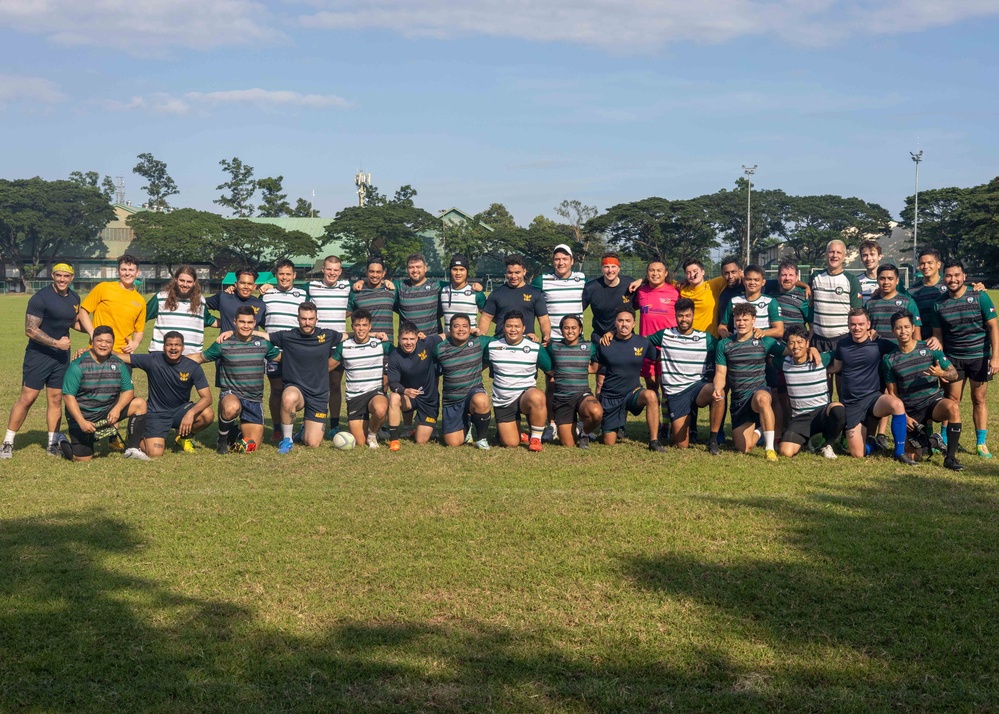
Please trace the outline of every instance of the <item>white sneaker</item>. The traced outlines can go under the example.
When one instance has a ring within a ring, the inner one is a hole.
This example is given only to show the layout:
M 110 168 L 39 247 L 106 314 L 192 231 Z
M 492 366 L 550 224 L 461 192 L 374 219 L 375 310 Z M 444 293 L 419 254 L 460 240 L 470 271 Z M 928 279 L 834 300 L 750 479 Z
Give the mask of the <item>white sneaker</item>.
M 838 457 L 834 450 L 832 445 L 827 443 L 821 448 L 820 452 L 823 457 L 827 459 L 837 459 Z
M 11 442 L 3 442 L 0 446 L 0 459 L 12 459 L 13 446 Z
M 125 450 L 123 454 L 124 457 L 143 461 L 151 461 L 152 459 L 139 448 L 132 447 Z
M 376 449 L 379 448 L 378 437 L 376 433 L 369 431 L 367 434 L 366 442 L 368 447 L 372 449 Z
M 490 446 L 487 439 L 483 438 L 474 442 L 476 447 L 482 450 L 489 450 Z
M 474 442 L 473 436 L 473 432 L 472 428 L 469 428 L 465 438 L 465 444 L 470 444 Z

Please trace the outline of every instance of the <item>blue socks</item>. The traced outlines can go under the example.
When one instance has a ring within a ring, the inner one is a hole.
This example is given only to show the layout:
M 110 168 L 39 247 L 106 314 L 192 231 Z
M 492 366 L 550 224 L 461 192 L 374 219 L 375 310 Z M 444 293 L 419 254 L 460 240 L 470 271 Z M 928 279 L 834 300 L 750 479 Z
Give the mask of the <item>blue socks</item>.
M 983 445 L 986 443 L 987 435 L 987 429 L 981 430 L 976 430 L 976 441 L 977 445 Z
M 907 423 L 905 414 L 893 415 L 891 418 L 891 430 L 894 443 L 894 454 L 896 457 L 902 455 L 904 451 L 905 442 L 907 434 Z

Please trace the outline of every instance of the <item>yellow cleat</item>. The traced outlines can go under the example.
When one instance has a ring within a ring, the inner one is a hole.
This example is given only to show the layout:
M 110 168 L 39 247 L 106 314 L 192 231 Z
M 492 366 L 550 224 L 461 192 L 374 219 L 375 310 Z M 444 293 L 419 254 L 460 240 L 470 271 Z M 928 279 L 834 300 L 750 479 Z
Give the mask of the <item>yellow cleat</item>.
M 175 438 L 175 443 L 181 447 L 184 452 L 191 453 L 195 452 L 195 448 L 193 443 L 190 438 L 183 438 L 179 436 Z
M 976 448 L 977 454 L 980 458 L 991 459 L 992 455 L 985 444 L 978 444 Z
M 775 450 L 769 449 L 765 453 L 766 460 L 771 461 L 778 461 L 778 456 Z

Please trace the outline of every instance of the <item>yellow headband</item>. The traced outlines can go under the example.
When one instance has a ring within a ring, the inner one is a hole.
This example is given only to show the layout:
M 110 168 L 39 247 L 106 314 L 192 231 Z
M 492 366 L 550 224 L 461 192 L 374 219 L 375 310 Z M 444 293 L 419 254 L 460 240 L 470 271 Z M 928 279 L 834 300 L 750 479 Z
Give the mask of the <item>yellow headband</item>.
M 51 273 L 53 274 L 56 272 L 66 272 L 75 275 L 75 272 L 71 265 L 67 263 L 59 263 L 52 267 Z

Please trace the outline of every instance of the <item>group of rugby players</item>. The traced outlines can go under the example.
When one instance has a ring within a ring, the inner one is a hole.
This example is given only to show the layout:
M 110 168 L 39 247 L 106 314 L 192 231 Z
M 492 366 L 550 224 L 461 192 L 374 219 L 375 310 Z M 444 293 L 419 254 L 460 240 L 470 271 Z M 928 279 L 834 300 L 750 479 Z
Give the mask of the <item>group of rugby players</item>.
M 865 275 L 845 273 L 846 245 L 837 239 L 826 246 L 826 268 L 804 283 L 794 262 L 783 262 L 770 282 L 760 267 L 725 258 L 720 277 L 706 281 L 702 262 L 686 261 L 679 281 L 671 279 L 664 261 L 651 261 L 642 279 L 623 276 L 616 253 L 601 257 L 601 277 L 588 281 L 576 270 L 570 246 L 555 246 L 551 270 L 528 284 L 526 262 L 518 254 L 506 257 L 506 282 L 486 296 L 479 284 L 469 282 L 467 258 L 452 256 L 448 281 L 429 280 L 424 256 L 409 256 L 406 279 L 392 283 L 380 258 L 370 258 L 363 280 L 349 282 L 336 255 L 324 259 L 321 278 L 299 288 L 291 261 L 276 265 L 277 286 L 258 286 L 255 271 L 239 271 L 235 287 L 205 299 L 193 267 L 181 266 L 166 289 L 144 302 L 134 286 L 139 267 L 134 256 L 121 256 L 118 282 L 100 283 L 82 302 L 70 286 L 75 273 L 67 263 L 54 265 L 51 284 L 28 302 L 22 393 L 12 409 L 0 458 L 12 457 L 14 436 L 44 386 L 47 395 L 48 453 L 77 461 L 89 461 L 100 437 L 129 458 L 145 460 L 162 454 L 171 429 L 180 449 L 194 451 L 192 436 L 216 421 L 212 394 L 201 363 L 216 362 L 218 453 L 254 451 L 264 440 L 264 378 L 270 384 L 271 439 L 283 455 L 297 446 L 317 447 L 340 431 L 341 400 L 346 396 L 347 428 L 355 443 L 377 448 L 381 438 L 396 452 L 407 437 L 422 445 L 438 432 L 444 445 L 489 448 L 488 425 L 494 416 L 498 444 L 540 451 L 545 440 L 586 449 L 597 436 L 609 446 L 624 436 L 628 414 L 645 414 L 649 450 L 662 453 L 667 442 L 683 449 L 697 442 L 697 410 L 709 409 L 708 452 L 719 454 L 727 401 L 733 447 L 741 453 L 762 445 L 767 460 L 794 456 L 805 446 L 833 459 L 840 436 L 854 458 L 887 449 L 890 428 L 893 458 L 908 465 L 937 449 L 946 467 L 957 471 L 964 381 L 970 381 L 978 455 L 988 459 L 986 386 L 999 366 L 999 332 L 994 305 L 980 285 L 966 286 L 964 266 L 925 249 L 919 257 L 920 281 L 903 291 L 896 266 L 883 263 L 876 241 L 861 244 Z M 90 334 L 90 349 L 70 360 L 69 329 Z M 147 372 L 148 400 L 135 397 L 131 368 Z M 148 354 L 137 354 L 147 320 L 155 320 Z M 205 346 L 205 327 L 219 323 L 219 340 Z M 62 404 L 68 420 L 68 439 L 59 432 Z M 583 312 L 591 313 L 590 340 L 584 337 Z M 493 384 L 487 393 L 481 375 L 488 369 Z M 393 314 L 400 315 L 396 342 Z M 125 439 L 115 426 L 125 421 Z

